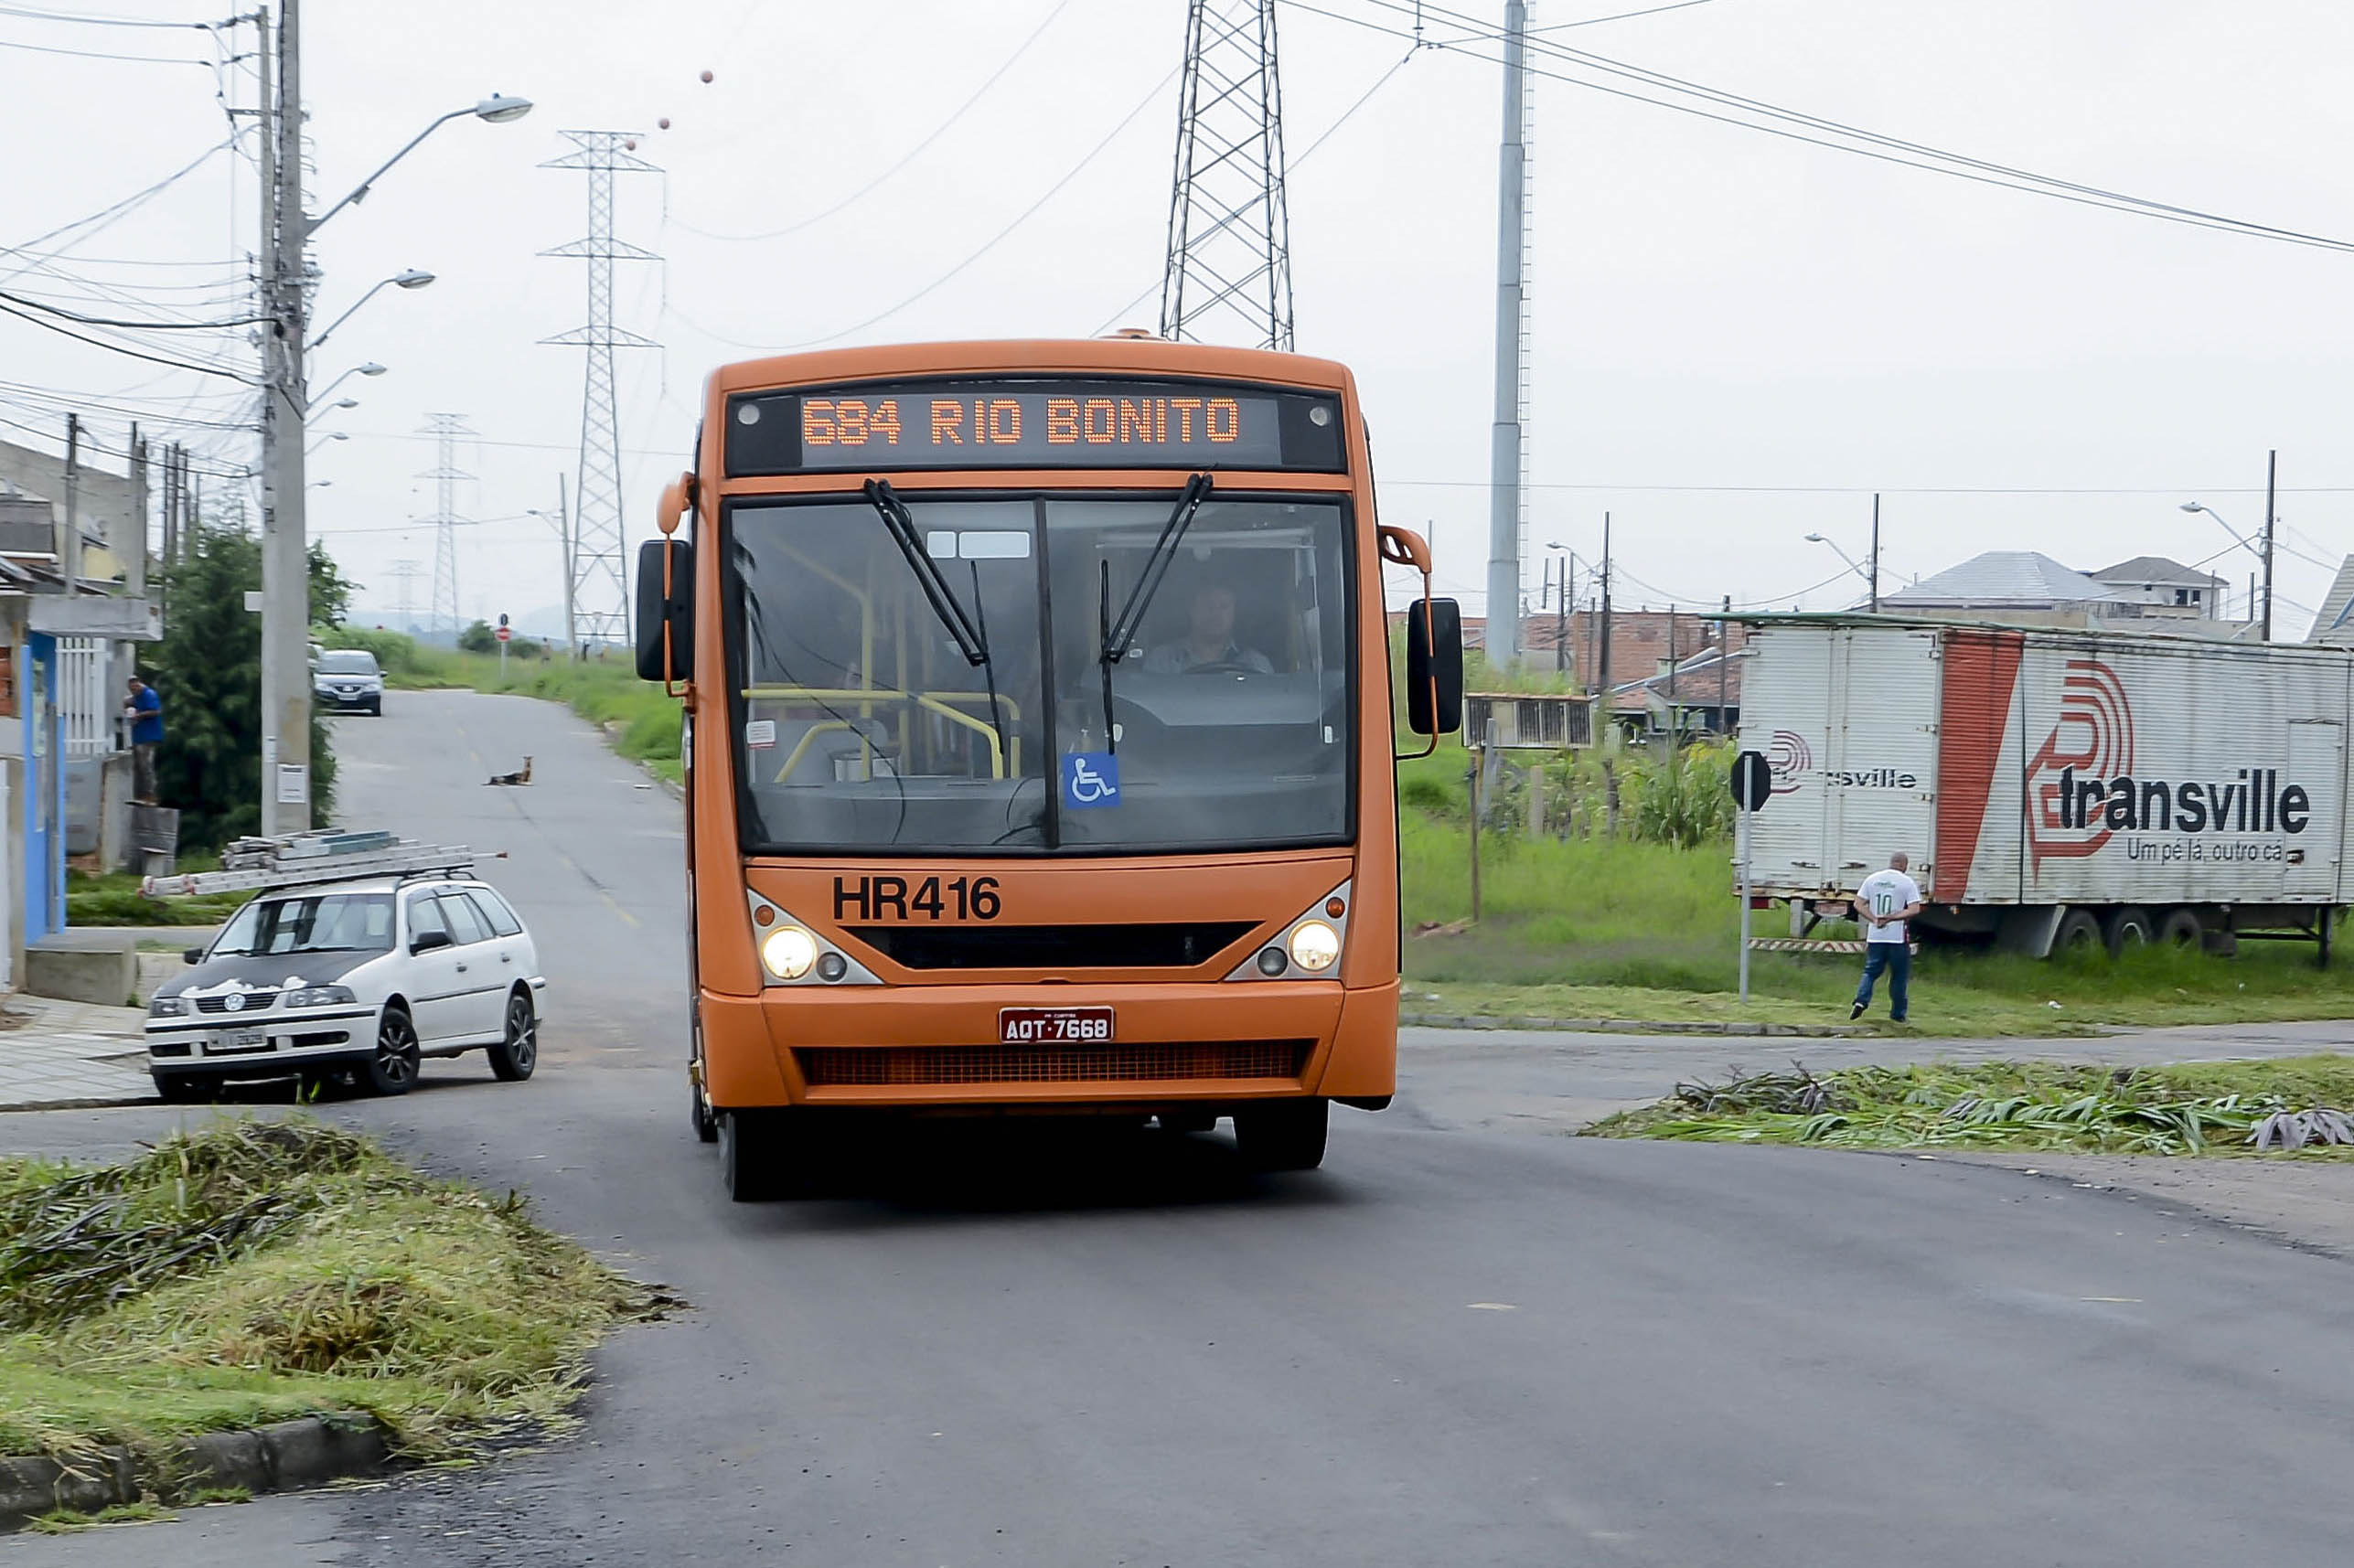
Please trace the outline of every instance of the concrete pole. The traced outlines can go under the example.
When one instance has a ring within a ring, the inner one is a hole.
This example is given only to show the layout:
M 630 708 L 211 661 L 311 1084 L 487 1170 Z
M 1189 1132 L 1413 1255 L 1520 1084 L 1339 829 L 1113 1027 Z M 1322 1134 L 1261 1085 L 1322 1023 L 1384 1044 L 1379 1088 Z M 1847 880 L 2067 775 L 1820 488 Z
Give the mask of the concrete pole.
M 2272 641 L 2274 625 L 2274 557 L 2275 525 L 2276 451 L 2268 452 L 2266 502 L 2263 553 L 2263 592 L 2261 641 L 2267 644 Z
M 264 168 L 273 176 L 269 197 L 276 215 L 265 272 L 272 357 L 265 394 L 262 671 L 262 833 L 283 836 L 309 829 L 310 688 L 307 663 L 308 593 L 305 453 L 307 396 L 304 358 L 306 229 L 302 176 L 299 0 L 281 0 L 277 45 L 277 112 L 264 141 L 274 144 Z
M 575 616 L 575 567 L 574 549 L 569 517 L 567 476 L 559 473 L 560 499 L 558 523 L 563 571 L 565 632 L 568 661 L 577 661 L 580 656 Z
M 135 421 L 131 427 L 130 459 L 131 518 L 122 528 L 126 594 L 134 598 L 144 598 L 149 554 L 149 470 L 147 443 Z
M 78 413 L 68 413 L 67 442 L 64 474 L 63 531 L 57 550 L 65 594 L 70 596 L 77 592 L 81 568 L 81 549 L 79 509 L 80 428 Z
M 1507 0 L 1505 21 L 1503 135 L 1499 168 L 1498 287 L 1494 357 L 1494 421 L 1492 432 L 1491 539 L 1487 590 L 1486 656 L 1491 667 L 1508 670 L 1521 663 L 1519 613 L 1521 593 L 1520 527 L 1523 439 L 1520 392 L 1523 352 L 1525 150 L 1523 143 L 1526 89 L 1525 42 L 1526 8 L 1524 0 Z

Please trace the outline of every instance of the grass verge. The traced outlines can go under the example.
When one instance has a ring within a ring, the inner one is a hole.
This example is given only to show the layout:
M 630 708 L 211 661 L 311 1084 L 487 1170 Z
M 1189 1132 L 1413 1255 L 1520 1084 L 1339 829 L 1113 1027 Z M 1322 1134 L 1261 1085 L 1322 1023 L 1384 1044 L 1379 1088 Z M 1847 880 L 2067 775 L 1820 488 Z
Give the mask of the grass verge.
M 2354 1106 L 2354 1056 L 2317 1055 L 2300 1058 L 2126 1068 L 2023 1062 L 1847 1069 L 1817 1075 L 1800 1068 L 1717 1083 L 1688 1083 L 1654 1105 L 1613 1115 L 1587 1129 L 1587 1136 L 1807 1145 L 1831 1147 L 2038 1150 L 2149 1154 L 2258 1154 L 2272 1148 L 2322 1158 L 2354 1158 L 2354 1122 L 2341 1107 Z
M 140 892 L 141 877 L 135 872 L 117 871 L 95 875 L 70 869 L 67 880 L 67 914 L 69 926 L 206 925 L 226 922 L 252 894 L 242 891 L 186 897 L 149 898 Z M 184 873 L 218 869 L 218 857 L 194 854 L 182 858 L 177 868 Z
M 353 1135 L 296 1120 L 223 1124 L 170 1139 L 125 1164 L 81 1168 L 27 1159 L 0 1162 L 0 1453 L 74 1455 L 115 1443 L 151 1452 L 196 1434 L 351 1409 L 373 1413 L 411 1456 L 448 1456 L 493 1435 L 560 1424 L 583 1381 L 587 1350 L 612 1326 L 654 1313 L 659 1298 L 530 1221 L 512 1194 L 504 1201 L 420 1175 Z

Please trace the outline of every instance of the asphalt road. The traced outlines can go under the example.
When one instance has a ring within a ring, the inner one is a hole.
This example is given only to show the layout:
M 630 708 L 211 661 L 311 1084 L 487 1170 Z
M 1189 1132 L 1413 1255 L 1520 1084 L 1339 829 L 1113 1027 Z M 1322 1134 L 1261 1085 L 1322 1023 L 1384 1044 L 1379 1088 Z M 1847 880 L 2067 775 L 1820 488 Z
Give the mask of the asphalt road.
M 1635 1069 L 1578 1061 L 1575 1041 L 1514 1057 L 1509 1041 L 1418 1042 L 1396 1110 L 1340 1115 L 1323 1172 L 1265 1180 L 1241 1173 L 1225 1139 L 971 1130 L 883 1147 L 835 1199 L 753 1209 L 729 1205 L 683 1112 L 677 810 L 567 715 L 521 699 L 395 693 L 384 720 L 338 723 L 349 818 L 509 851 L 491 870 L 534 926 L 555 986 L 539 1077 L 499 1086 L 474 1059 L 433 1064 L 412 1097 L 330 1108 L 440 1170 L 530 1192 L 550 1221 L 686 1296 L 692 1309 L 611 1343 L 580 1435 L 474 1470 L 196 1513 L 177 1525 L 6 1544 L 10 1560 L 46 1564 L 460 1564 L 797 1562 L 821 1564 L 1731 1564 L 1800 1568 L 2341 1560 L 2354 1519 L 2354 1296 L 2349 1264 L 2160 1205 L 1987 1168 L 1885 1157 L 1568 1139 L 1547 1103 L 1619 1097 Z M 143 1108 L 0 1118 L 0 1144 L 89 1155 L 129 1147 L 187 1114 Z M 1693 1057 L 1704 1068 L 1760 1046 L 1716 1040 Z M 532 754 L 530 789 L 484 786 Z

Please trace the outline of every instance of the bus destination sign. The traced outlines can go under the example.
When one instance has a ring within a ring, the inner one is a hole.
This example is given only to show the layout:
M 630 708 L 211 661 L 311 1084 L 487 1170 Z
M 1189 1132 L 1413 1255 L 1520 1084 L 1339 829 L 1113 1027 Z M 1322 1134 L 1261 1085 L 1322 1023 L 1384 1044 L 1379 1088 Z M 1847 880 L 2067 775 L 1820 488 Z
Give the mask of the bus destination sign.
M 738 395 L 729 401 L 728 473 L 733 475 L 818 472 L 1022 467 L 1340 469 L 1342 453 L 1338 398 L 1208 383 L 1021 380 L 885 383 Z

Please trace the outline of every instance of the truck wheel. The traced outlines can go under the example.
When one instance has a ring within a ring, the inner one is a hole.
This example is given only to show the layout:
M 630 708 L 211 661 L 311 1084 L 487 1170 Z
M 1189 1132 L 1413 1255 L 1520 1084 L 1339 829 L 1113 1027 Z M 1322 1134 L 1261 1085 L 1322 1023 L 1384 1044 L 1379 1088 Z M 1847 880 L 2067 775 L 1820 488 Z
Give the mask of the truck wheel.
M 2105 923 L 2104 935 L 2107 947 L 2113 958 L 2120 956 L 2128 949 L 2145 947 L 2156 939 L 2155 924 L 2149 911 L 2136 906 L 2124 906 L 2112 912 Z
M 2158 927 L 2158 941 L 2170 947 L 2198 949 L 2203 945 L 2205 927 L 2199 913 L 2195 908 L 2180 907 L 2167 912 Z
M 1319 1098 L 1263 1103 L 1236 1108 L 1234 1116 L 1237 1147 L 1245 1163 L 1258 1171 L 1310 1170 L 1319 1168 L 1325 1153 L 1330 1102 Z
M 2103 944 L 2103 936 L 2099 920 L 2092 910 L 2080 906 L 2072 906 L 2064 911 L 2051 944 L 2054 955 L 2087 953 Z

